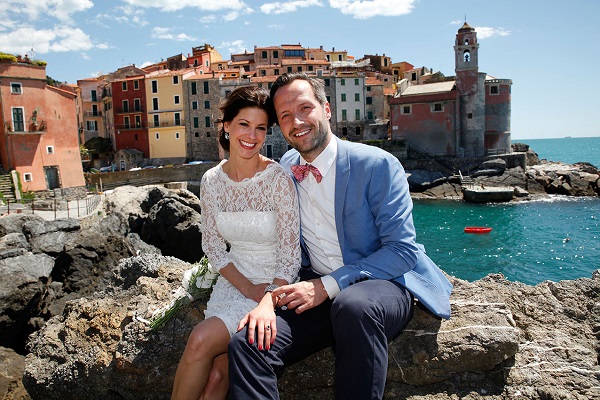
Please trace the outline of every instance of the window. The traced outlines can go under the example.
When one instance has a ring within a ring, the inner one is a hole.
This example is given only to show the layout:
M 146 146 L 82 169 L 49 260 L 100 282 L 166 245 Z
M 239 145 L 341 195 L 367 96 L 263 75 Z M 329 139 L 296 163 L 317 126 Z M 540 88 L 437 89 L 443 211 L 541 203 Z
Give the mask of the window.
M 210 116 L 206 116 L 205 119 L 205 127 L 211 127 L 211 123 Z
M 324 79 L 325 86 L 328 87 L 330 86 L 330 79 Z
M 467 117 L 468 119 L 472 119 L 473 117 L 473 113 L 467 113 Z
M 368 96 L 367 98 L 366 96 L 366 103 L 367 105 L 371 105 L 372 103 L 372 97 Z
M 358 126 L 356 127 L 355 128 L 355 133 L 358 137 L 361 133 L 361 131 L 359 126 Z
M 198 108 L 198 101 L 193 101 L 192 104 L 192 110 L 197 110 Z
M 464 42 L 464 45 L 469 45 L 469 40 L 467 37 Z
M 14 94 L 22 94 L 22 84 L 20 83 L 11 83 L 11 93 Z
M 175 95 L 174 98 L 174 104 L 180 104 L 180 97 L 179 95 Z
M 357 78 L 354 79 L 354 84 L 357 85 L 359 85 L 359 79 Z
M 342 110 L 342 121 L 347 121 L 347 112 L 346 110 Z
M 192 95 L 196 95 L 197 93 L 197 82 L 192 82 L 191 85 L 191 93 Z
M 141 128 L 141 117 L 140 115 L 136 115 L 135 118 L 135 127 L 137 128 Z
M 343 93 L 341 95 L 341 101 L 344 102 L 346 101 L 346 95 L 347 94 Z
M 373 113 L 372 111 L 368 111 L 367 114 L 367 118 L 368 120 L 372 120 L 374 119 L 373 117 Z
M 402 115 L 411 114 L 411 106 L 409 105 L 403 105 L 401 109 L 401 113 Z
M 134 90 L 139 90 L 139 81 L 137 80 L 135 80 L 133 81 L 134 85 Z
M 204 103 L 204 108 L 206 109 L 210 109 L 210 101 L 206 100 Z
M 151 83 L 151 92 L 154 93 L 158 93 L 158 85 L 156 80 L 152 80 Z
M 463 60 L 466 64 L 467 63 L 470 61 L 470 52 L 469 50 L 465 50 L 463 56 Z
M 138 141 L 138 134 L 136 134 L 138 133 L 134 134 L 134 140 L 137 141 Z
M 180 139 L 180 133 L 178 132 L 175 133 L 175 138 L 176 140 Z
M 298 72 L 302 72 L 302 66 L 298 66 L 297 69 Z
M 124 129 L 129 129 L 130 127 L 130 120 L 129 116 L 125 116 L 123 119 L 123 124 Z
M 139 98 L 135 98 L 137 99 L 134 99 L 134 111 L 139 112 L 141 111 L 141 100 Z
M 205 94 L 209 94 L 209 83 L 208 81 L 204 81 L 203 84 L 203 93 Z
M 177 113 L 174 113 L 174 124 L 177 125 L 181 125 L 181 114 L 179 112 L 175 112 Z
M 355 93 L 355 101 L 360 101 L 360 95 L 359 93 Z
M 193 128 L 199 128 L 199 117 L 193 117 Z
M 275 132 L 274 131 L 273 127 L 269 127 L 267 131 L 267 135 L 271 135 Z
M 158 98 L 154 98 L 152 99 L 153 103 L 153 110 L 155 111 L 159 109 L 159 107 Z
M 331 103 L 330 98 L 330 96 L 326 96 L 326 99 L 328 103 Z
M 273 146 L 271 144 L 267 144 L 266 147 L 266 156 L 269 158 L 273 158 Z
M 358 121 L 361 119 L 360 116 L 360 111 L 361 110 L 357 109 L 355 111 L 355 120 Z
M 86 121 L 86 126 L 88 131 L 97 131 L 97 121 Z
M 155 133 L 155 139 L 158 140 L 160 139 L 160 133 L 156 132 L 158 133 Z
M 338 56 L 338 61 L 343 61 L 342 55 L 340 53 Z
M 154 127 L 158 127 L 160 126 L 160 122 L 159 115 L 154 115 L 153 118 Z
M 431 112 L 441 112 L 443 111 L 443 107 L 442 103 L 433 103 L 431 107 Z
M 173 80 L 173 85 L 178 85 L 179 83 L 179 76 L 173 76 L 172 79 L 173 77 L 172 82 Z
M 98 101 L 97 95 L 97 91 L 95 90 L 91 90 L 91 101 L 96 102 L 94 101 Z
M 127 91 L 127 83 L 128 82 L 124 81 L 122 83 L 122 89 L 123 91 Z
M 267 51 L 262 51 L 262 57 L 263 59 L 267 59 L 268 58 L 268 54 Z
M 416 81 L 417 79 L 417 74 L 418 73 L 414 72 L 411 75 L 411 79 L 412 81 Z
M 123 112 L 129 112 L 129 104 L 128 100 L 123 100 L 122 102 Z
M 54 146 L 46 146 L 47 155 L 48 154 L 54 154 Z
M 490 94 L 493 95 L 498 95 L 499 93 L 499 87 L 497 85 L 494 85 L 490 86 Z
M 290 73 L 294 72 L 293 71 L 292 67 L 290 66 L 287 67 L 287 72 Z
M 24 173 L 23 176 L 25 182 L 32 182 L 32 173 Z
M 313 69 L 314 69 L 312 65 L 309 65 L 308 67 L 308 71 L 313 71 Z
M 342 86 L 345 86 L 345 80 L 343 77 L 340 82 L 341 87 Z
M 262 69 L 260 71 L 260 75 L 262 76 L 266 76 L 266 70 Z
M 305 50 L 284 50 L 284 57 L 304 57 L 305 55 Z
M 199 136 L 199 132 L 195 132 L 194 135 L 194 137 L 198 138 Z
M 366 90 L 370 92 L 372 90 L 371 86 L 367 86 L 366 89 Z
M 273 58 L 279 58 L 278 55 L 278 50 L 274 50 L 273 53 Z
M 13 125 L 14 131 L 18 131 L 21 132 L 25 130 L 24 119 L 24 111 L 22 107 L 16 107 L 12 109 L 13 119 Z
M 274 69 L 274 75 L 277 76 L 280 74 L 279 71 L 279 69 Z

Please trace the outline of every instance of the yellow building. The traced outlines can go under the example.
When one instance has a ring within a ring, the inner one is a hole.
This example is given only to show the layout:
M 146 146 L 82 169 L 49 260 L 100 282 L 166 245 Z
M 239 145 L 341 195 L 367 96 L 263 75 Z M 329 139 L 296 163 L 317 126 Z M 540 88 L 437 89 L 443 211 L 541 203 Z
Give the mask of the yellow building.
M 163 159 L 164 164 L 178 163 L 185 162 L 186 156 L 186 138 L 183 87 L 182 82 L 185 77 L 194 73 L 193 68 L 174 71 L 160 70 L 148 73 L 145 80 L 147 97 L 149 157 L 153 159 Z

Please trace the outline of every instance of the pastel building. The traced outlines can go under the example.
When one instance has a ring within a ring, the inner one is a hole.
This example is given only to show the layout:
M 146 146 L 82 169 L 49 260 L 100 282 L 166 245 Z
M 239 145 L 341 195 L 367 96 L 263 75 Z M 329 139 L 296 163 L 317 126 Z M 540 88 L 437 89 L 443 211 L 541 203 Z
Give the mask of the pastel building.
M 150 152 L 148 134 L 148 120 L 145 78 L 145 75 L 138 75 L 110 82 L 112 98 L 115 138 L 115 147 L 117 151 L 123 149 L 134 149 L 138 150 L 143 154 L 145 158 L 149 158 Z
M 0 161 L 5 170 L 18 172 L 23 191 L 40 191 L 75 188 L 83 188 L 85 194 L 85 186 L 79 146 L 76 104 L 76 94 L 71 90 L 64 90 L 46 84 L 46 67 L 24 63 L 0 63 Z
M 409 70 L 405 72 L 405 78 L 397 83 L 397 93 L 390 99 L 391 139 L 404 139 L 410 151 L 433 157 L 480 157 L 492 154 L 510 153 L 511 133 L 510 129 L 511 109 L 511 89 L 512 81 L 508 79 L 498 79 L 479 71 L 478 62 L 478 54 L 479 46 L 476 31 L 466 23 L 458 30 L 454 47 L 456 76 L 431 83 L 420 84 L 430 72 L 427 68 Z
M 167 164 L 184 162 L 186 158 L 186 151 L 184 103 L 182 83 L 187 76 L 194 74 L 194 69 L 190 68 L 181 70 L 160 70 L 146 74 L 145 84 L 146 96 L 146 107 L 148 115 L 148 136 L 149 158 L 162 160 L 158 161 Z

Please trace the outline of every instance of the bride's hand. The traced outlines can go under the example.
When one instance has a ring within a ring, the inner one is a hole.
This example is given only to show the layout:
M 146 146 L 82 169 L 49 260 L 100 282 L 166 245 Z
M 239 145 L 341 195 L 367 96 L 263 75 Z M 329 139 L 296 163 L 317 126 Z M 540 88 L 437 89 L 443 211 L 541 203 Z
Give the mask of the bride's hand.
M 244 295 L 248 298 L 257 302 L 258 303 L 263 299 L 264 293 L 265 288 L 270 284 L 266 283 L 261 283 L 259 284 L 252 284 L 248 285 L 243 292 Z
M 252 345 L 256 339 L 256 344 L 259 350 L 269 350 L 276 337 L 277 330 L 276 323 L 276 317 L 273 308 L 272 301 L 267 297 L 271 296 L 266 296 L 257 307 L 244 316 L 238 325 L 238 331 L 242 329 L 247 323 L 248 341 Z

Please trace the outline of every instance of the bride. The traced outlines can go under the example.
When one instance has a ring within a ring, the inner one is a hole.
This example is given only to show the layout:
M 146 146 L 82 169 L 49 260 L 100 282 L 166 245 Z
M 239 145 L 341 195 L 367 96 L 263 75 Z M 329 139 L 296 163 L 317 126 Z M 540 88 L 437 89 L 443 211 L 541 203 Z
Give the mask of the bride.
M 172 399 L 225 399 L 228 391 L 227 348 L 231 335 L 237 331 L 241 320 L 247 319 L 250 344 L 256 345 L 259 350 L 268 350 L 275 339 L 277 330 L 274 310 L 279 299 L 271 294 L 276 287 L 289 284 L 295 280 L 300 267 L 299 222 L 297 193 L 293 182 L 279 164 L 260 154 L 268 128 L 275 123 L 268 92 L 258 87 L 246 86 L 235 89 L 220 107 L 222 114 L 219 142 L 229 154 L 229 158 L 203 174 L 200 191 L 202 214 L 202 246 L 211 264 L 220 274 L 205 311 L 205 319 L 194 328 L 190 335 L 177 369 L 172 395 Z M 251 318 L 244 318 L 252 309 Z

